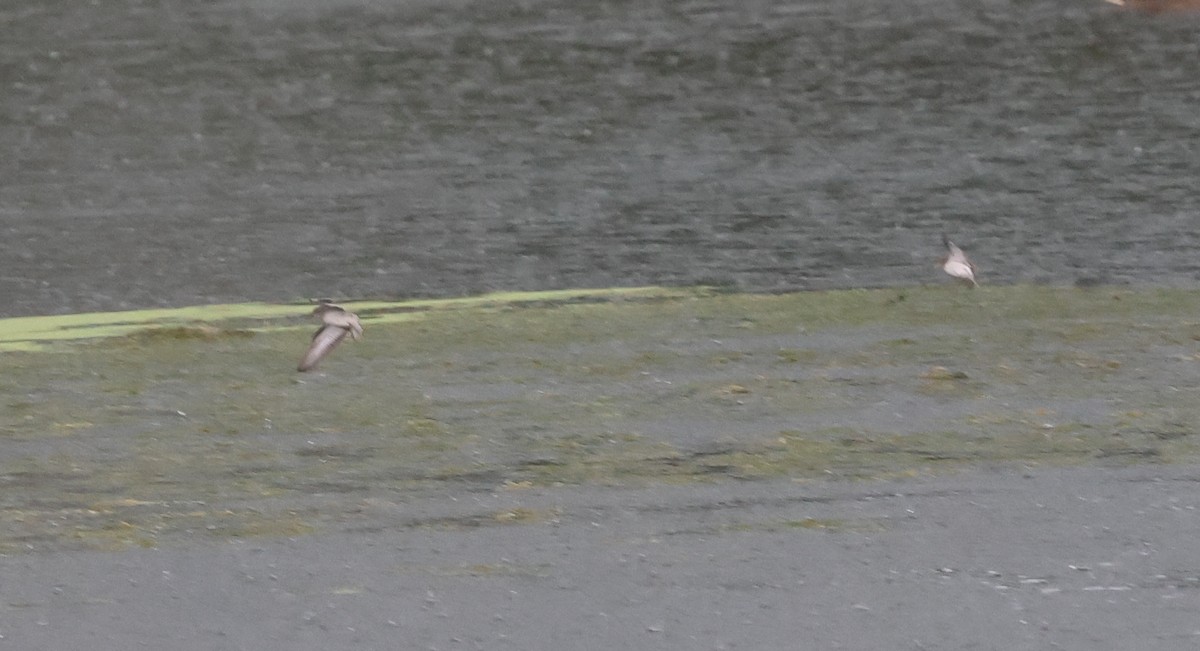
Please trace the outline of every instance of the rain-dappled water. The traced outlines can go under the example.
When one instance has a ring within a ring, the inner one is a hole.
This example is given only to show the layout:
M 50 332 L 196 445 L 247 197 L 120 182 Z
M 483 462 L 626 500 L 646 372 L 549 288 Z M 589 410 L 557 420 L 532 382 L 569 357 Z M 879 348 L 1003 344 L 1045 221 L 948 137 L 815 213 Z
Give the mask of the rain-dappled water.
M 250 300 L 463 294 L 498 289 L 714 283 L 747 289 L 824 288 L 943 282 L 933 265 L 944 230 L 976 258 L 982 282 L 1193 284 L 1200 272 L 1200 17 L 1129 14 L 1098 0 L 725 0 L 602 1 L 164 0 L 11 0 L 0 9 L 0 316 Z

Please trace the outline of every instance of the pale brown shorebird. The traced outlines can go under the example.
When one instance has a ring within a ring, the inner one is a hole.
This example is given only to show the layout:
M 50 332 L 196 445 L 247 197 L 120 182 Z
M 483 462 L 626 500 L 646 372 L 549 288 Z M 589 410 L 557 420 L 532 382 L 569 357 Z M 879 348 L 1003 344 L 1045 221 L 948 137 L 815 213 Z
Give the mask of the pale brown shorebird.
M 948 253 L 941 259 L 941 267 L 945 273 L 963 282 L 973 288 L 978 286 L 975 276 L 975 268 L 963 251 L 943 234 L 942 239 Z
M 311 344 L 298 366 L 298 371 L 304 372 L 312 369 L 326 356 L 349 334 L 353 341 L 362 338 L 363 329 L 356 314 L 350 312 L 324 298 L 313 311 L 312 316 L 319 318 L 322 324 L 313 336 Z

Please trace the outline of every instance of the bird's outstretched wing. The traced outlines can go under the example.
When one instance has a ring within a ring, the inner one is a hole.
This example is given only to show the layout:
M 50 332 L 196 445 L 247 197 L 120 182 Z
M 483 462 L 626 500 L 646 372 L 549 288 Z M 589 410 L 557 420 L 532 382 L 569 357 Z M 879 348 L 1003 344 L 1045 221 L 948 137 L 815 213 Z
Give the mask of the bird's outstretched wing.
M 302 372 L 307 371 L 313 368 L 344 339 L 349 330 L 344 327 L 333 325 L 323 325 L 314 335 L 310 346 L 298 366 L 298 370 Z
M 942 269 L 949 275 L 964 282 L 973 288 L 978 286 L 975 276 L 975 266 L 967 257 L 963 251 L 944 234 L 942 236 L 943 243 L 947 250 L 946 256 L 942 258 Z

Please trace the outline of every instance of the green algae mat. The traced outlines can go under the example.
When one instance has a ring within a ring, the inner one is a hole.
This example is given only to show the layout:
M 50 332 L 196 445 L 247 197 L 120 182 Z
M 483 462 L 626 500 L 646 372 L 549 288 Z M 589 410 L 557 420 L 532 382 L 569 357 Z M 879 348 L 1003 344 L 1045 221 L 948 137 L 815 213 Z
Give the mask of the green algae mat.
M 1200 290 L 992 286 L 973 291 L 950 286 L 764 295 L 725 293 L 709 289 L 645 288 L 499 294 L 453 300 L 344 302 L 363 319 L 365 340 L 341 345 L 314 373 L 293 370 L 315 327 L 306 317 L 312 306 L 254 304 L 0 320 L 0 386 L 0 553 L 155 546 L 194 539 L 295 535 L 371 524 L 364 503 L 418 503 L 426 496 L 501 490 L 550 490 L 563 485 L 643 486 L 664 483 L 776 480 L 858 481 L 970 470 L 975 467 L 1196 462 L 1200 405 Z M 514 526 L 550 517 L 533 510 L 458 518 L 405 518 L 391 526 Z

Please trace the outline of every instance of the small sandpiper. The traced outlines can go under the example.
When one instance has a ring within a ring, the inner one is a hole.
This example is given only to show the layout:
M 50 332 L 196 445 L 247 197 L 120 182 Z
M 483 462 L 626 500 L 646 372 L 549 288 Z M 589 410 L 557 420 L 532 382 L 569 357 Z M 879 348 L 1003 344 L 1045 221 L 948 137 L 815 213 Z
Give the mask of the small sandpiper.
M 311 345 L 298 366 L 298 371 L 304 372 L 312 369 L 349 334 L 353 341 L 362 338 L 363 331 L 358 316 L 327 299 L 322 299 L 311 314 L 323 323 L 313 336 Z
M 941 267 L 945 273 L 964 282 L 973 288 L 978 286 L 975 276 L 975 268 L 963 251 L 943 234 L 942 238 L 948 254 L 941 261 Z

